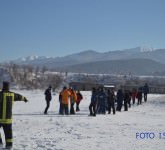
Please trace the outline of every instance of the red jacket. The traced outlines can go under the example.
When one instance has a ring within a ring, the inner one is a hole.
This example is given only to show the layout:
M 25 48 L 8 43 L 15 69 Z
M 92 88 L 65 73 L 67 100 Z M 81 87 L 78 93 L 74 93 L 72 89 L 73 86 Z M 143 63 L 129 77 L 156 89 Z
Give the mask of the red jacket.
M 137 92 L 138 91 L 134 90 L 132 92 L 132 99 L 135 99 L 137 96 Z
M 82 94 L 81 93 L 77 93 L 77 103 L 81 103 L 80 102 L 83 98 Z

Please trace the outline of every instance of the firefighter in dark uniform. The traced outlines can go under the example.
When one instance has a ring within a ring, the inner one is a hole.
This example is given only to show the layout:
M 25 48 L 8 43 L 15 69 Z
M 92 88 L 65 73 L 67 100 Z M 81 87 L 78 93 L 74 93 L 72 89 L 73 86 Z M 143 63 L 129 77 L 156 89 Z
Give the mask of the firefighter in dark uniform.
M 2 127 L 4 131 L 6 144 L 6 148 L 12 148 L 13 143 L 12 126 L 12 108 L 15 100 L 16 101 L 22 101 L 27 102 L 27 99 L 21 95 L 16 93 L 12 92 L 9 91 L 9 82 L 3 82 L 3 88 L 1 92 L 0 90 L 0 127 Z M 2 140 L 0 135 L 0 144 L 2 144 Z

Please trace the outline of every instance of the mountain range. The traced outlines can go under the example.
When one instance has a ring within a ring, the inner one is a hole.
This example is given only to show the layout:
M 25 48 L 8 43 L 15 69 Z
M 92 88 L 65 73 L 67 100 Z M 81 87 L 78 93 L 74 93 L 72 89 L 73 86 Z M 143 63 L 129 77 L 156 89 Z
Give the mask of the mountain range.
M 45 66 L 50 69 L 56 70 L 69 71 L 77 72 L 94 73 L 126 73 L 131 72 L 137 74 L 152 74 L 156 72 L 164 72 L 165 70 L 165 49 L 150 49 L 138 47 L 135 48 L 122 50 L 111 51 L 100 53 L 102 52 L 97 52 L 93 50 L 89 50 L 78 53 L 73 54 L 62 57 L 58 57 L 52 58 L 54 57 L 36 56 L 31 56 L 24 58 L 19 59 L 12 61 L 12 63 L 29 65 L 38 66 Z

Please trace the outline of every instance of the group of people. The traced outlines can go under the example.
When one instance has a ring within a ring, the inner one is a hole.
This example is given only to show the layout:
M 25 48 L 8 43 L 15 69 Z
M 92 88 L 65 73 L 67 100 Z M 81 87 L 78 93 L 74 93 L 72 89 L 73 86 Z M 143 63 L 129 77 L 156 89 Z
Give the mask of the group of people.
M 105 92 L 103 87 L 97 88 L 99 89 L 93 88 L 92 91 L 91 102 L 89 106 L 90 116 L 96 116 L 96 114 L 106 114 L 106 112 L 107 110 L 109 115 L 110 114 L 112 109 L 114 115 L 116 111 L 121 111 L 124 102 L 124 111 L 128 111 L 128 107 L 131 107 L 131 100 L 133 105 L 135 104 L 135 100 L 137 99 L 137 105 L 143 104 L 142 103 L 142 99 L 144 94 L 144 102 L 147 102 L 147 95 L 149 92 L 149 88 L 146 82 L 145 85 L 143 87 L 139 87 L 138 90 L 134 88 L 131 90 L 133 91 L 127 90 L 118 89 L 116 96 L 113 89 L 109 89 L 106 91 Z M 115 105 L 116 103 L 117 105 L 117 106 Z
M 123 105 L 124 103 L 124 111 L 128 111 L 128 108 L 131 107 L 131 102 L 134 106 L 135 102 L 136 98 L 137 99 L 137 103 L 139 106 L 142 102 L 143 95 L 144 93 L 144 100 L 146 103 L 147 99 L 147 95 L 149 92 L 149 88 L 147 84 L 147 82 L 143 87 L 139 87 L 138 89 L 133 88 L 130 92 L 130 90 L 126 90 L 118 89 L 116 95 L 114 89 L 110 89 L 106 90 L 102 87 L 97 88 L 99 89 L 93 88 L 92 90 L 91 101 L 89 107 L 89 116 L 96 116 L 96 114 L 106 114 L 107 110 L 109 115 L 110 113 L 111 115 L 111 110 L 114 115 L 117 111 L 121 111 Z M 75 114 L 75 111 L 80 111 L 79 105 L 83 97 L 79 90 L 75 91 L 72 87 L 68 89 L 65 85 L 59 95 L 59 101 L 60 105 L 59 110 L 59 114 L 64 115 Z M 49 86 L 49 87 L 45 92 L 45 96 L 46 102 L 47 104 L 44 113 L 46 115 L 52 98 L 51 95 L 51 86 Z M 74 109 L 75 105 L 76 103 L 76 109 L 75 107 Z M 70 107 L 70 112 L 69 110 Z
M 76 112 L 80 111 L 79 105 L 81 101 L 83 98 L 83 97 L 79 90 L 77 91 L 76 91 L 72 88 L 67 89 L 67 88 L 65 85 L 59 95 L 59 101 L 60 105 L 59 110 L 59 114 L 62 115 L 66 114 L 67 115 L 71 114 L 75 114 L 75 109 L 74 107 L 76 103 Z M 45 90 L 45 96 L 46 104 L 47 104 L 45 109 L 44 114 L 47 114 L 48 109 L 50 105 L 50 102 L 52 98 L 51 93 L 51 86 L 49 86 L 49 88 Z M 70 113 L 69 110 L 69 103 L 70 105 Z
M 147 84 L 146 83 L 143 87 L 139 87 L 139 89 L 138 90 L 134 89 L 131 91 L 125 90 L 123 93 L 122 88 L 118 90 L 116 96 L 113 89 L 109 89 L 105 92 L 103 87 L 98 88 L 100 89 L 93 88 L 92 90 L 91 101 L 89 106 L 90 116 L 96 116 L 96 114 L 106 114 L 106 110 L 110 115 L 112 109 L 113 114 L 115 114 L 115 111 L 121 111 L 122 106 L 124 100 L 124 110 L 128 112 L 128 106 L 131 107 L 131 101 L 132 99 L 132 104 L 135 104 L 135 99 L 137 98 L 138 100 L 137 105 L 141 104 L 143 95 L 144 93 L 144 101 L 147 102 L 147 94 L 149 93 L 149 89 Z M 27 102 L 28 100 L 23 96 L 17 93 L 11 92 L 9 82 L 3 82 L 3 87 L 1 91 L 0 92 L 0 129 L 1 127 L 4 131 L 5 137 L 6 148 L 11 148 L 13 145 L 12 122 L 12 108 L 15 101 L 22 101 Z M 76 111 L 80 111 L 79 105 L 83 97 L 79 90 L 77 91 L 71 88 L 67 89 L 65 85 L 59 95 L 59 97 L 60 108 L 59 109 L 59 114 L 64 115 L 75 114 L 75 110 Z M 50 85 L 45 91 L 46 108 L 45 109 L 44 114 L 47 114 L 47 112 L 49 108 L 51 99 L 52 99 L 51 91 L 52 87 Z M 2 143 L 2 138 L 0 133 L 0 146 Z M 117 107 L 115 109 L 115 103 L 117 103 Z M 76 105 L 76 110 L 74 108 L 75 103 Z M 70 113 L 69 110 L 69 103 L 70 105 Z
M 96 116 L 96 114 L 106 114 L 106 110 L 108 110 L 109 115 L 111 113 L 111 109 L 113 110 L 113 114 L 115 114 L 115 94 L 113 89 L 110 90 L 109 88 L 107 91 L 107 93 L 105 92 L 103 87 L 101 87 L 97 89 L 95 88 L 93 88 L 92 91 L 91 102 L 89 106 L 90 116 Z
M 63 89 L 60 93 L 59 96 L 60 109 L 59 107 L 59 114 L 63 115 L 64 114 L 68 115 L 69 113 L 69 102 L 70 104 L 70 114 L 75 114 L 75 110 L 74 106 L 76 103 L 76 112 L 80 111 L 79 105 L 81 101 L 83 98 L 83 97 L 79 90 L 77 92 L 72 88 L 67 89 L 67 88 L 65 85 Z
M 147 102 L 147 95 L 149 92 L 149 88 L 147 84 L 147 82 L 143 87 L 139 87 L 138 90 L 134 88 L 132 91 L 126 90 L 124 91 L 121 89 L 118 90 L 116 96 L 113 89 L 108 89 L 106 92 L 103 87 L 97 88 L 99 89 L 93 88 L 92 90 L 91 101 L 89 107 L 90 116 L 96 116 L 96 114 L 106 114 L 107 110 L 109 114 L 111 114 L 111 108 L 114 115 L 116 111 L 121 111 L 121 109 L 123 105 L 123 100 L 124 102 L 124 110 L 128 112 L 128 107 L 131 107 L 131 99 L 134 106 L 135 102 L 135 98 L 136 99 L 138 100 L 137 105 L 141 104 L 142 102 L 143 94 L 144 96 L 144 102 Z M 3 82 L 3 87 L 1 91 L 0 92 L 0 126 L 4 131 L 5 138 L 6 148 L 12 148 L 13 144 L 12 123 L 12 108 L 15 101 L 22 101 L 27 102 L 28 100 L 23 96 L 17 93 L 11 92 L 9 82 Z M 66 86 L 64 86 L 62 91 L 60 92 L 59 97 L 60 108 L 59 109 L 59 114 L 64 115 L 75 114 L 74 104 L 75 105 L 76 103 L 76 111 L 80 111 L 79 105 L 83 97 L 80 91 L 76 91 L 70 87 L 68 90 Z M 50 85 L 45 91 L 46 108 L 45 109 L 44 114 L 47 114 L 48 109 L 50 105 L 50 102 L 52 98 L 51 91 L 52 87 Z M 0 146 L 2 143 L 2 138 L 0 133 Z M 70 113 L 69 110 L 69 103 L 70 105 Z M 117 105 L 115 108 L 115 103 L 117 103 Z

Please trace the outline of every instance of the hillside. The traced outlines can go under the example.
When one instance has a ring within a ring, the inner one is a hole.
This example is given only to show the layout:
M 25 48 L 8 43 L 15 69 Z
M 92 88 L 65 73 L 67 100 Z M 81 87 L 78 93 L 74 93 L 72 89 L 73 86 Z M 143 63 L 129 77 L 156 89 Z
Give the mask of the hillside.
M 146 59 L 131 59 L 127 60 L 116 60 L 100 61 L 87 63 L 75 65 L 64 67 L 63 70 L 64 70 L 72 72 L 84 73 L 82 72 L 89 73 L 98 73 L 115 74 L 122 74 L 120 73 L 128 74 L 130 73 L 140 75 L 151 75 L 156 72 L 160 72 L 163 70 L 165 70 L 165 65 L 163 64 L 161 64 L 152 60 Z
M 93 50 L 89 50 L 78 53 L 70 54 L 72 55 L 67 55 L 63 57 L 55 57 L 37 56 L 29 56 L 24 58 L 20 58 L 16 60 L 10 61 L 17 64 L 24 64 L 43 65 L 50 66 L 50 68 L 55 67 L 59 67 L 63 66 L 76 64 L 83 63 L 98 61 L 111 60 L 129 59 L 136 58 L 140 58 L 151 59 L 161 63 L 165 64 L 165 49 L 158 49 L 150 51 L 144 50 L 140 47 L 135 48 L 122 50 L 111 51 L 100 53 L 102 52 L 97 52 Z
M 52 70 L 58 70 L 62 71 L 67 69 L 67 71 L 81 72 L 94 73 L 127 73 L 131 72 L 137 74 L 145 74 L 149 75 L 154 73 L 157 72 L 158 74 L 162 74 L 165 70 L 165 49 L 146 49 L 140 47 L 129 49 L 104 52 L 102 53 L 91 50 L 84 51 L 82 52 L 69 55 L 62 57 L 52 57 L 38 56 L 34 56 L 18 59 L 10 62 L 21 65 L 30 65 L 42 67 L 44 66 Z

